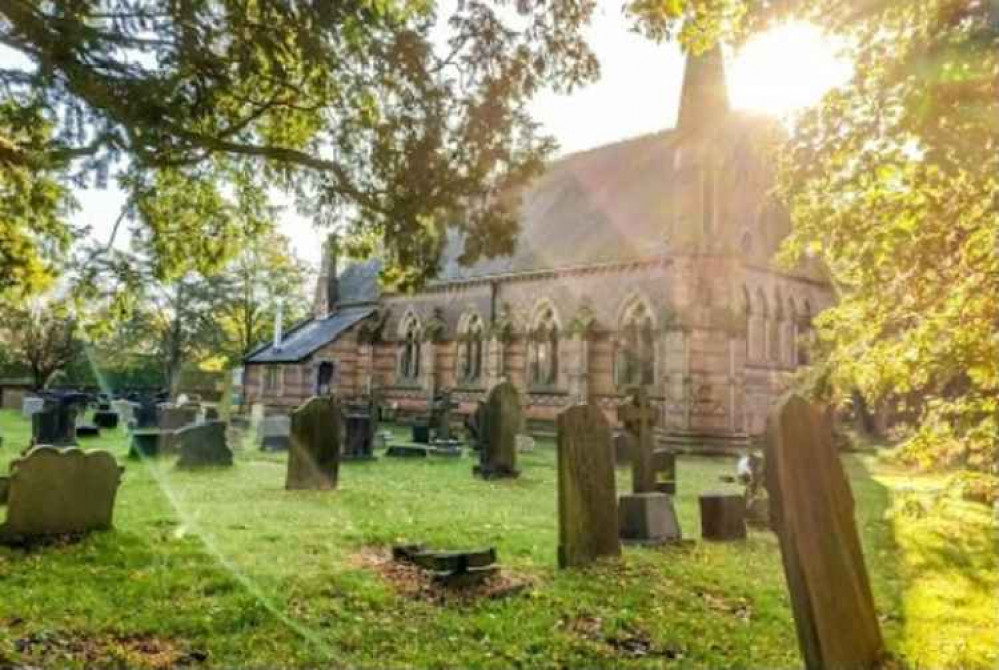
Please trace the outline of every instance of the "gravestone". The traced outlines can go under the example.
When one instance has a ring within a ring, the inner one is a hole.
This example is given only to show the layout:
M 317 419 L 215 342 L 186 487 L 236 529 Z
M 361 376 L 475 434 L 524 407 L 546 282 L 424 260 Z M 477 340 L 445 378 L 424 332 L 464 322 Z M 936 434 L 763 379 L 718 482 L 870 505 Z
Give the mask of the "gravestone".
M 112 401 L 111 404 L 112 411 L 117 414 L 119 424 L 128 425 L 134 418 L 134 414 L 137 403 L 127 400 L 122 399 Z
M 438 440 L 444 440 L 446 441 L 451 439 L 451 421 L 452 411 L 456 406 L 451 399 L 451 392 L 448 388 L 439 392 L 433 402 L 431 410 L 431 414 L 430 425 L 433 431 L 433 437 Z
M 430 446 L 412 445 L 391 445 L 386 449 L 385 456 L 392 458 L 426 458 L 429 454 L 430 450 Z
M 346 414 L 344 419 L 346 435 L 342 460 L 354 461 L 361 460 L 374 460 L 374 442 L 375 422 L 370 412 L 354 409 Z
M 71 402 L 67 402 L 60 399 L 53 399 L 45 398 L 43 408 L 32 415 L 32 445 L 45 445 L 61 447 L 66 446 L 74 446 L 76 442 L 76 423 L 77 407 Z
M 281 414 L 265 416 L 258 422 L 258 433 L 261 451 L 284 451 L 289 448 L 291 437 L 291 417 Z
M 621 538 L 629 543 L 654 544 L 680 540 L 680 530 L 671 496 L 658 489 L 657 474 L 652 432 L 656 414 L 651 405 L 645 387 L 638 387 L 630 390 L 628 402 L 618 408 L 618 416 L 624 426 L 628 438 L 632 467 L 632 493 L 621 496 L 618 509 Z
M 153 429 L 157 427 L 157 402 L 155 398 L 148 397 L 144 397 L 135 404 L 133 416 L 135 429 Z
M 532 453 L 535 449 L 536 444 L 535 440 L 532 436 L 525 434 L 518 434 L 516 437 L 516 448 L 518 453 Z
M 77 438 L 95 438 L 100 436 L 100 428 L 94 424 L 78 424 L 75 429 Z
M 113 410 L 112 410 L 109 405 L 107 409 L 98 408 L 93 415 L 93 420 L 95 427 L 107 429 L 116 429 L 119 423 L 119 414 Z
M 619 531 L 614 469 L 610 447 L 610 430 L 601 410 L 593 405 L 576 405 L 560 413 L 557 418 L 557 475 L 559 534 L 558 563 L 561 568 L 587 565 L 602 556 L 620 556 Z
M 152 458 L 158 456 L 161 452 L 161 444 L 163 435 L 162 431 L 155 428 L 146 428 L 142 429 L 136 428 L 131 431 L 130 438 L 130 448 L 128 456 L 131 459 L 142 458 L 147 457 Z
M 742 540 L 746 538 L 745 508 L 745 500 L 742 495 L 725 493 L 706 493 L 699 496 L 699 501 L 701 520 L 702 538 L 706 540 L 723 541 Z
M 334 395 L 314 396 L 291 414 L 291 434 L 286 481 L 286 489 L 317 489 L 324 490 L 333 489 L 337 487 L 341 444 L 341 419 L 339 403 Z
M 193 424 L 197 422 L 200 408 L 196 405 L 188 404 L 182 405 L 160 404 L 157 408 L 157 426 L 160 430 L 169 431 L 175 431 Z
M 233 462 L 233 453 L 227 443 L 226 422 L 215 420 L 189 426 L 176 432 L 175 439 L 179 449 L 180 456 L 176 467 L 188 469 L 215 466 L 231 466 Z
M 83 451 L 74 448 L 58 449 L 43 446 L 33 448 L 24 456 L 12 462 L 10 468 L 10 477 L 6 479 L 6 496 L 0 496 L 0 503 L 7 506 L 6 520 L 0 527 L 0 542 L 7 544 L 24 542 L 47 536 L 82 533 L 111 528 L 114 502 L 122 471 L 110 453 L 103 451 Z
M 516 436 L 522 426 L 522 411 L 519 395 L 515 387 L 509 382 L 502 382 L 492 388 L 488 395 L 482 415 L 483 448 L 480 452 L 480 463 L 473 468 L 473 473 L 486 479 L 518 477 L 519 473 L 516 467 Z
M 829 428 L 818 411 L 798 396 L 790 396 L 769 418 L 765 443 L 765 477 L 770 503 L 770 519 L 778 536 L 801 651 L 807 668 L 870 668 L 876 666 L 883 652 L 883 643 L 855 519 L 852 491 L 833 443 Z
M 420 418 L 415 419 L 411 427 L 411 439 L 413 443 L 420 444 L 429 444 L 431 437 L 430 419 L 420 417 Z

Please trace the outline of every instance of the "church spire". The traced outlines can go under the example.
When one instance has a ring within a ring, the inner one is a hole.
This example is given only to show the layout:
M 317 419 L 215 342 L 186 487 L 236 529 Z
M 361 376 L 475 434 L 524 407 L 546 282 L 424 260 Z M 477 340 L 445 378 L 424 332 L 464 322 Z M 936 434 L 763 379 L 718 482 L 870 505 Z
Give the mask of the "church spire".
M 725 74 L 724 62 L 720 45 L 716 44 L 714 47 L 700 54 L 687 53 L 677 126 L 682 133 L 695 132 L 717 125 L 729 113 L 729 106 Z

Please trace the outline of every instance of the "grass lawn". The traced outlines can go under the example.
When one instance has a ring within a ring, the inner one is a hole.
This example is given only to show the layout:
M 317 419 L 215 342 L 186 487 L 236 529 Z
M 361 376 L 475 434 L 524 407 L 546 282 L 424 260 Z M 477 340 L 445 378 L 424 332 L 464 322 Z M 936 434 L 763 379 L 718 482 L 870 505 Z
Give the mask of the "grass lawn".
M 191 663 L 219 666 L 464 666 L 788 667 L 801 665 L 776 540 L 770 533 L 753 532 L 744 544 L 692 544 L 660 549 L 626 549 L 623 561 L 583 570 L 556 571 L 555 456 L 550 442 L 521 458 L 522 476 L 516 481 L 482 482 L 470 476 L 472 459 L 415 461 L 387 459 L 342 465 L 338 492 L 284 492 L 284 457 L 244 448 L 232 469 L 181 473 L 169 462 L 127 462 L 125 432 L 112 432 L 83 446 L 110 448 L 127 467 L 117 503 L 114 532 L 94 534 L 80 543 L 21 550 L 0 548 L 0 665 L 91 665 L 98 661 L 134 666 Z M 999 607 L 995 521 L 987 508 L 934 496 L 943 479 L 887 469 L 869 458 L 848 457 L 861 531 L 888 646 L 902 662 L 914 667 L 992 668 L 999 664 Z M 447 548 L 495 546 L 506 572 L 530 586 L 512 596 L 443 603 L 402 593 L 371 565 L 370 555 L 402 540 Z M 697 492 L 722 489 L 717 475 L 733 471 L 732 461 L 686 458 L 680 460 L 678 510 L 687 537 L 698 538 Z M 0 412 L 0 473 L 27 442 L 29 427 L 16 412 Z M 629 488 L 629 473 L 618 470 L 619 491 Z

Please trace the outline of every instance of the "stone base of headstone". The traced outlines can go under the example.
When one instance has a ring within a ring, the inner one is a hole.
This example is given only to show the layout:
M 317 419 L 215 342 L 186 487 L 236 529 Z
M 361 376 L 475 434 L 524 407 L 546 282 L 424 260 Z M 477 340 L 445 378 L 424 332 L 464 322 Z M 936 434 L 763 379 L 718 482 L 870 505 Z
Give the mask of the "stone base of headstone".
M 100 428 L 96 425 L 86 424 L 76 426 L 76 436 L 79 438 L 94 438 L 100 436 Z
M 512 469 L 495 466 L 480 465 L 473 466 L 472 473 L 476 476 L 486 480 L 513 478 L 519 477 L 520 471 L 516 469 Z
M 622 541 L 626 544 L 654 545 L 680 541 L 682 537 L 672 498 L 663 493 L 640 493 L 619 496 L 619 530 Z
M 385 457 L 400 458 L 426 458 L 429 454 L 429 447 L 417 445 L 390 445 L 385 452 Z
M 745 517 L 746 511 L 744 496 L 738 494 L 710 493 L 701 495 L 699 500 L 701 519 L 702 538 L 706 540 L 723 541 L 741 540 L 746 538 L 747 534 Z
M 447 587 L 458 588 L 479 584 L 499 572 L 499 567 L 496 563 L 496 548 L 466 551 L 429 551 L 423 544 L 417 545 L 397 545 L 392 548 L 393 560 L 410 563 L 429 571 L 434 582 Z
M 462 456 L 462 448 L 463 444 L 458 440 L 451 439 L 449 440 L 432 440 L 430 453 L 435 456 L 450 457 L 454 458 Z
M 117 412 L 109 410 L 99 410 L 94 413 L 93 418 L 94 423 L 97 427 L 107 429 L 113 429 L 117 428 L 119 421 L 119 416 Z

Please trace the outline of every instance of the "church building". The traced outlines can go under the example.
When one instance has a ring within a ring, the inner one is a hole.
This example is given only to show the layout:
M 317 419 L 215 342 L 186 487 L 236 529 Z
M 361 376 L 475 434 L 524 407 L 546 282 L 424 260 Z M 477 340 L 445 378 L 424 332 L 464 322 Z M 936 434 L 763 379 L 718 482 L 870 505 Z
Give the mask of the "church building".
M 778 131 L 773 122 L 735 112 L 729 106 L 721 51 L 717 49 L 687 59 L 676 128 L 558 158 L 520 197 L 520 233 L 513 254 L 460 266 L 461 239 L 450 240 L 437 278 L 417 294 L 395 294 L 378 289 L 379 260 L 373 258 L 338 271 L 335 237 L 325 246 L 313 318 L 293 328 L 278 341 L 255 350 L 245 360 L 244 393 L 247 403 L 265 405 L 268 412 L 289 411 L 315 393 L 332 392 L 347 398 L 377 388 L 384 401 L 404 411 L 425 409 L 429 394 L 447 387 L 466 413 L 500 380 L 510 380 L 521 392 L 530 428 L 550 427 L 559 412 L 577 402 L 599 403 L 612 421 L 628 387 L 646 385 L 657 413 L 660 441 L 710 450 L 740 447 L 763 430 L 767 413 L 798 366 L 806 363 L 812 316 L 834 300 L 822 269 L 806 265 L 791 271 L 777 269 L 770 259 L 791 228 L 787 212 L 772 198 L 773 172 L 762 145 Z

